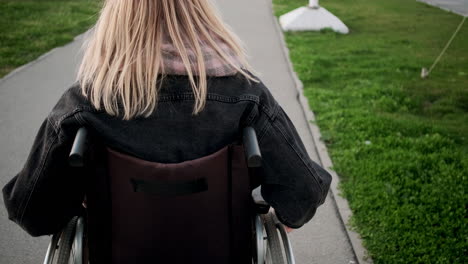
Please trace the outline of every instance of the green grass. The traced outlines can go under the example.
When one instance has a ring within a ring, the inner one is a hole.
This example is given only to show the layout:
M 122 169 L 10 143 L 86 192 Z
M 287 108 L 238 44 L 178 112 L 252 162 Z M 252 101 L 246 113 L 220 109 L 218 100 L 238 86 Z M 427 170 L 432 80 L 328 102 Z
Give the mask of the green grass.
M 468 36 L 468 20 L 429 78 L 424 80 L 420 78 L 421 68 L 430 66 L 460 22 L 461 17 L 412 0 L 338 0 L 320 2 L 330 11 L 342 19 L 350 27 L 350 35 L 340 35 L 328 30 L 317 33 L 285 33 L 294 66 L 305 87 L 305 93 L 314 112 L 338 173 L 342 180 L 341 188 L 354 214 L 353 225 L 362 236 L 366 247 L 375 263 L 468 263 Z M 276 16 L 307 3 L 302 0 L 274 0 Z
M 55 47 L 63 45 L 73 40 L 75 36 L 87 30 L 96 21 L 101 1 L 94 0 L 0 0 L 0 78 L 16 68 L 35 59 L 44 53 Z

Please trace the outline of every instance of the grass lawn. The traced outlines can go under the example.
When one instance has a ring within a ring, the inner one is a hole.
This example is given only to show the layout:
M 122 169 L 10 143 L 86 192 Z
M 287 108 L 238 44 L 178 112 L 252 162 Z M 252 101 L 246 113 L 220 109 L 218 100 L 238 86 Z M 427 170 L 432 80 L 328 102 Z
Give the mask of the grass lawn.
M 421 68 L 430 66 L 460 22 L 461 17 L 412 0 L 337 0 L 320 2 L 330 11 L 342 19 L 351 29 L 350 35 L 339 35 L 328 30 L 318 33 L 285 33 L 294 66 L 305 87 L 305 93 L 314 112 L 338 173 L 343 181 L 341 188 L 354 214 L 353 225 L 363 237 L 365 245 L 375 263 L 468 263 L 468 33 L 467 21 L 447 52 L 428 79 L 422 80 L 420 76 Z M 305 4 L 305 0 L 274 0 L 276 16 Z
M 55 47 L 63 45 L 73 40 L 75 36 L 85 31 L 96 21 L 101 1 L 95 0 L 20 0 L 0 0 L 0 78 L 16 68 L 29 62 Z

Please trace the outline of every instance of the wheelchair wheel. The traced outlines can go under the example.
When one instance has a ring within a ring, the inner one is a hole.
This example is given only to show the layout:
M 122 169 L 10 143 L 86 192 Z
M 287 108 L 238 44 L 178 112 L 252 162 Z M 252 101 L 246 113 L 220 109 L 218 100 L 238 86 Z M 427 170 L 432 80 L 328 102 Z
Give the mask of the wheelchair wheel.
M 281 244 L 281 240 L 278 234 L 277 228 L 274 216 L 271 212 L 267 214 L 262 216 L 263 220 L 264 220 L 264 224 L 268 239 L 267 240 L 267 249 L 266 264 L 285 264 L 283 254 L 283 250 Z
M 69 263 L 70 255 L 71 252 L 74 239 L 76 230 L 76 225 L 78 218 L 79 217 L 74 217 L 67 225 L 63 231 L 61 236 L 60 241 L 58 248 L 58 255 L 57 264 L 67 264 Z
M 256 215 L 254 219 L 252 229 L 253 227 L 253 244 L 255 245 L 255 249 L 253 253 L 253 264 L 265 264 L 266 251 L 266 247 L 265 242 L 266 238 L 264 235 L 265 231 L 264 229 L 264 225 L 262 217 L 260 215 Z
M 75 235 L 77 230 L 77 223 L 83 222 L 75 216 L 65 227 L 63 230 L 53 235 L 47 251 L 45 259 L 43 263 L 46 264 L 69 264 L 72 247 L 75 240 L 75 245 L 77 240 Z M 80 231 L 84 228 L 79 227 Z M 77 264 L 78 262 L 74 261 L 76 262 L 71 262 Z M 75 258 L 72 259 L 75 260 Z
M 88 263 L 83 253 L 85 246 L 85 221 L 83 217 L 74 217 L 66 226 L 63 230 L 53 235 L 47 251 L 45 259 L 43 263 L 46 264 L 81 264 Z
M 70 263 L 77 264 L 82 264 L 87 263 L 87 262 L 84 257 L 85 235 L 84 236 L 85 230 L 85 224 L 84 219 L 81 217 L 77 219 L 76 226 L 75 236 L 73 241 L 70 259 Z

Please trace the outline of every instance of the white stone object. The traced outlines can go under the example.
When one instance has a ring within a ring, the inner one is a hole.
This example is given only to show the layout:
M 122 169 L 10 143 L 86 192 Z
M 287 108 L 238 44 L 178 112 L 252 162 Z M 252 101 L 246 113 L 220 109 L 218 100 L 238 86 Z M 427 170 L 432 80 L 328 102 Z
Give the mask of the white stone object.
M 320 7 L 319 6 L 319 1 L 317 0 L 309 0 L 309 7 L 316 8 Z
M 280 19 L 280 23 L 284 31 L 319 31 L 324 29 L 329 28 L 336 32 L 344 34 L 350 33 L 348 27 L 338 18 L 324 8 L 318 5 L 318 0 L 310 0 L 308 6 L 299 8 L 281 16 Z

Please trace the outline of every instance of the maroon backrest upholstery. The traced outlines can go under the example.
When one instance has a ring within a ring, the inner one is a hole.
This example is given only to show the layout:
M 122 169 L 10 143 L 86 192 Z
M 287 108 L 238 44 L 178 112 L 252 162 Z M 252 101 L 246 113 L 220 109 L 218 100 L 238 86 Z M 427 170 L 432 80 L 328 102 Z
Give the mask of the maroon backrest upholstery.
M 211 155 L 198 159 L 175 164 L 166 164 L 144 161 L 107 148 L 107 176 L 95 175 L 94 188 L 90 188 L 88 195 L 88 219 L 91 259 L 103 263 L 218 263 L 251 263 L 252 246 L 251 219 L 252 215 L 250 181 L 242 147 L 233 145 L 226 147 Z

